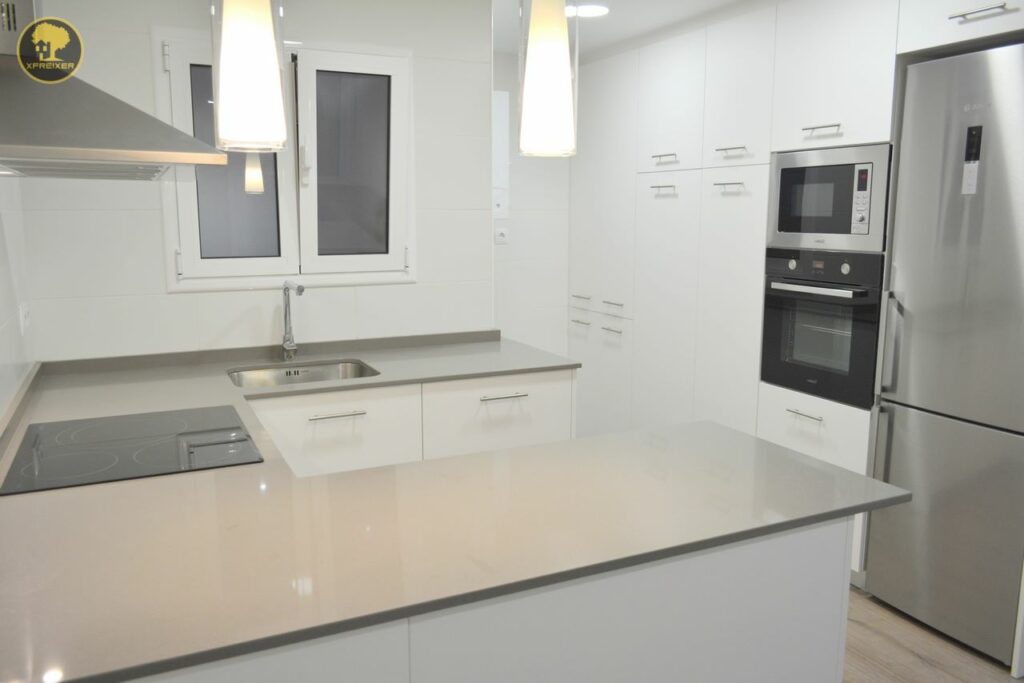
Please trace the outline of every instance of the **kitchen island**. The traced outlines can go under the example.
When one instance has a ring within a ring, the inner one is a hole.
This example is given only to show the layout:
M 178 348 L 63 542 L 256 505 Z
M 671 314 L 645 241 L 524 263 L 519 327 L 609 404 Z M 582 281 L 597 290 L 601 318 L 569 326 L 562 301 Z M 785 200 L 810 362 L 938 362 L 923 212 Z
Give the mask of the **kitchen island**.
M 213 363 L 176 372 L 144 366 L 99 372 L 50 369 L 27 400 L 15 433 L 30 422 L 85 416 L 99 401 L 113 413 L 228 403 L 236 406 L 265 459 L 263 463 L 0 498 L 0 680 L 39 681 L 49 673 L 73 679 L 178 681 L 343 680 L 366 682 L 779 680 L 816 682 L 841 679 L 849 570 L 849 523 L 854 514 L 909 500 L 909 493 L 710 423 L 699 423 L 341 473 L 296 477 L 237 390 Z M 366 358 L 386 376 L 387 362 Z M 6 467 L 13 449 L 8 445 L 0 471 Z

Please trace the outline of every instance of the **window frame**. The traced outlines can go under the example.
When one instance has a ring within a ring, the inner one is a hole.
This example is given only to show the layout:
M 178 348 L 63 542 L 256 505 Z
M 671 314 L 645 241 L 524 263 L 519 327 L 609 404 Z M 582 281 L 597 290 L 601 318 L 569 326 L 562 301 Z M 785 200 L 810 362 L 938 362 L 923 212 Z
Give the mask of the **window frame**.
M 178 166 L 173 169 L 178 238 L 177 276 L 179 280 L 265 276 L 296 275 L 300 272 L 295 177 L 296 166 L 294 144 L 289 140 L 282 151 L 277 152 L 277 188 L 279 256 L 273 257 L 201 258 L 200 231 L 195 168 L 191 166 Z M 193 113 L 191 91 L 191 65 L 212 65 L 212 49 L 208 43 L 181 40 L 171 43 L 166 66 L 170 83 L 171 124 L 188 134 L 193 135 Z M 285 77 L 286 98 L 294 92 L 292 79 Z M 286 106 L 289 128 L 294 131 L 294 113 Z
M 411 212 L 409 202 L 411 155 L 411 92 L 409 59 L 402 57 L 377 55 L 316 49 L 301 49 L 297 51 L 296 72 L 296 87 L 298 94 L 299 202 L 300 267 L 303 274 L 376 274 L 386 276 L 411 277 Z M 390 76 L 390 113 L 388 211 L 388 251 L 382 254 L 322 255 L 318 253 L 318 216 L 316 100 L 316 75 L 318 71 L 381 75 Z

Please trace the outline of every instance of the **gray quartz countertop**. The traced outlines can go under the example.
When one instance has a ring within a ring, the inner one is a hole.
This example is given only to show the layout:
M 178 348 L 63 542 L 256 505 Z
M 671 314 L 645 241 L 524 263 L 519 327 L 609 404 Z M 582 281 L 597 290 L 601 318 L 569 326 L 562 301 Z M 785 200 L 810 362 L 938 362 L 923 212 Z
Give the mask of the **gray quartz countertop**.
M 707 422 L 315 477 L 295 478 L 238 390 L 227 379 L 225 357 L 202 363 L 125 367 L 99 364 L 45 367 L 27 398 L 0 463 L 2 477 L 28 423 L 226 404 L 235 405 L 265 458 L 264 463 L 0 498 L 0 680 L 36 681 L 49 669 L 62 669 L 65 680 L 95 676 L 115 680 L 372 624 L 845 516 L 910 499 L 909 493 Z M 382 371 L 377 383 L 575 367 L 572 362 L 507 341 L 350 353 Z

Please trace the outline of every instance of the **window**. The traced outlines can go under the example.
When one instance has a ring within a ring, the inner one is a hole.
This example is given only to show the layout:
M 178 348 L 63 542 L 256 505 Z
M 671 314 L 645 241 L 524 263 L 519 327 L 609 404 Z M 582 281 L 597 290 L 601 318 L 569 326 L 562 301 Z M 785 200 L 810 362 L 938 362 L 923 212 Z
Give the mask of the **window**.
M 408 69 L 406 60 L 401 58 L 305 50 L 298 52 L 299 138 L 304 164 L 300 169 L 300 224 L 302 268 L 305 273 L 404 271 L 407 265 L 408 232 L 406 199 L 408 194 L 409 122 Z
M 188 290 L 277 287 L 285 275 L 300 279 L 305 285 L 413 282 L 410 252 L 412 233 L 409 218 L 410 96 L 407 58 L 300 49 L 285 80 L 289 124 L 295 132 L 282 152 L 261 155 L 265 193 L 253 196 L 244 192 L 244 154 L 229 153 L 229 165 L 175 168 L 166 209 L 171 269 L 170 288 Z M 169 85 L 167 105 L 173 125 L 213 145 L 212 67 L 208 41 L 176 39 L 162 42 Z

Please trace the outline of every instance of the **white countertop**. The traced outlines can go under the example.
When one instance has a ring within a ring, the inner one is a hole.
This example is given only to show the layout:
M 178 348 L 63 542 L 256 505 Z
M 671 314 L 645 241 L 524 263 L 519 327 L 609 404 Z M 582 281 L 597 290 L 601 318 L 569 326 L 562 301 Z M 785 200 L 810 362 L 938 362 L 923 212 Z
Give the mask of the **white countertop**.
M 0 497 L 0 680 L 36 681 L 47 669 L 60 668 L 67 679 L 96 675 L 118 678 L 132 670 L 224 648 L 225 654 L 353 628 L 832 519 L 910 499 L 906 492 L 716 425 L 701 423 L 301 479 L 294 476 L 220 364 L 41 374 L 0 466 L 3 476 L 27 423 L 222 404 L 235 405 L 266 460 L 260 464 Z M 453 370 L 458 355 L 469 358 L 462 367 L 509 367 L 529 354 L 512 342 L 487 342 L 456 353 L 453 348 L 428 350 L 419 371 L 409 352 L 353 353 L 385 374 L 427 377 L 431 367 Z

